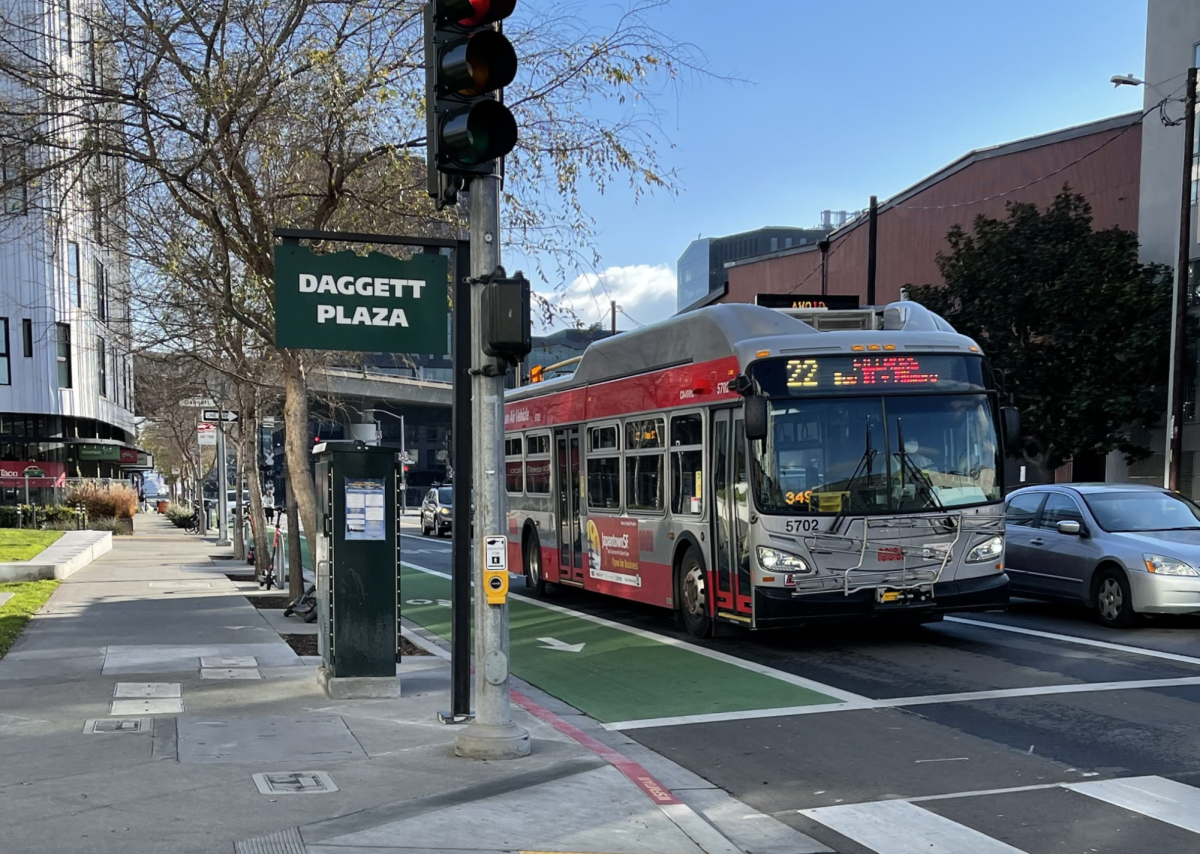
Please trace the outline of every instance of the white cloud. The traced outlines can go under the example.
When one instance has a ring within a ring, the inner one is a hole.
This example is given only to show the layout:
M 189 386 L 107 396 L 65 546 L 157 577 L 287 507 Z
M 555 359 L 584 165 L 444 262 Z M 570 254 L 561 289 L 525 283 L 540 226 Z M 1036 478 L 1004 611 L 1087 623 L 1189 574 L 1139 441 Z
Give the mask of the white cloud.
M 585 326 L 597 321 L 607 327 L 610 321 L 610 300 L 614 300 L 624 313 L 618 312 L 618 328 L 624 330 L 661 320 L 673 314 L 676 306 L 676 273 L 668 264 L 610 267 L 599 273 L 588 273 L 578 276 L 563 291 L 539 293 L 553 305 L 572 310 Z M 555 319 L 550 329 L 556 329 L 574 325 L 569 318 Z

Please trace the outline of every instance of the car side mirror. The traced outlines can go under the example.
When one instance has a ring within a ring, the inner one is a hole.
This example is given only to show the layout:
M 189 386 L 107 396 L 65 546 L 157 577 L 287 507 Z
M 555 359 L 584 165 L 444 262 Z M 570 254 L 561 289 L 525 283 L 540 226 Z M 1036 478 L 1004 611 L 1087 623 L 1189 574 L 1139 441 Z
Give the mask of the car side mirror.
M 768 433 L 768 403 L 766 398 L 758 395 L 751 395 L 744 398 L 743 405 L 744 430 L 747 440 L 766 440 Z
M 1056 526 L 1059 533 L 1069 535 L 1080 535 L 1083 531 L 1080 523 L 1076 521 L 1059 521 Z
M 1020 411 L 1015 407 L 1001 407 L 1000 411 L 1001 417 L 1004 445 L 1007 450 L 1014 453 L 1020 450 L 1022 444 Z

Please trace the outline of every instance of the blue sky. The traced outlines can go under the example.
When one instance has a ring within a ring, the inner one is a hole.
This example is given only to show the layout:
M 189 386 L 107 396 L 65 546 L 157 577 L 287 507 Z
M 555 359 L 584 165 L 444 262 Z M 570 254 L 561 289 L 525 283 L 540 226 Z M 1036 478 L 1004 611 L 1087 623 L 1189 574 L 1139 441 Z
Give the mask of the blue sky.
M 1141 108 L 1141 89 L 1113 87 L 1108 79 L 1116 73 L 1141 75 L 1144 67 L 1146 0 L 956 0 L 825 0 L 764 0 L 758 3 L 711 0 L 678 0 L 653 15 L 658 28 L 703 50 L 712 71 L 747 81 L 698 80 L 662 97 L 664 134 L 676 147 L 661 156 L 679 172 L 680 195 L 644 197 L 637 205 L 622 185 L 584 199 L 598 222 L 602 272 L 562 284 L 583 321 L 607 320 L 607 293 L 612 293 L 635 321 L 650 323 L 674 312 L 674 263 L 691 240 L 773 225 L 814 226 L 822 209 L 863 209 L 872 193 L 884 199 L 975 148 L 984 147 Z M 520 257 L 510 253 L 509 264 L 519 267 Z

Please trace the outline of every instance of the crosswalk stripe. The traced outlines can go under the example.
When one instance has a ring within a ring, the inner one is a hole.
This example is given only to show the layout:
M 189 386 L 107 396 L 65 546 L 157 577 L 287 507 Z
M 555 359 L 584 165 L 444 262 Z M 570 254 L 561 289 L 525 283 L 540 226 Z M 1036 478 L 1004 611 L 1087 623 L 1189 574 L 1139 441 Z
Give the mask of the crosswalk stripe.
M 1065 788 L 1195 833 L 1200 833 L 1200 789 L 1157 776 L 1146 776 L 1067 784 Z
M 802 810 L 801 814 L 818 822 L 878 854 L 990 854 L 1026 854 L 1021 850 L 901 799 L 877 802 Z

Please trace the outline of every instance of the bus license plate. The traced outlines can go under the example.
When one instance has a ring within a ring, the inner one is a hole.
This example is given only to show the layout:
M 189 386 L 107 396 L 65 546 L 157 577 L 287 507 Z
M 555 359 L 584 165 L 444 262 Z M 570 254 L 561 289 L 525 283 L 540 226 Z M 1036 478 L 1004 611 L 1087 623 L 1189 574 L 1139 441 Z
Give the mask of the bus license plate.
M 898 605 L 909 604 L 917 602 L 933 602 L 932 591 L 927 589 L 910 589 L 900 590 L 885 588 L 876 588 L 877 601 L 879 604 Z

